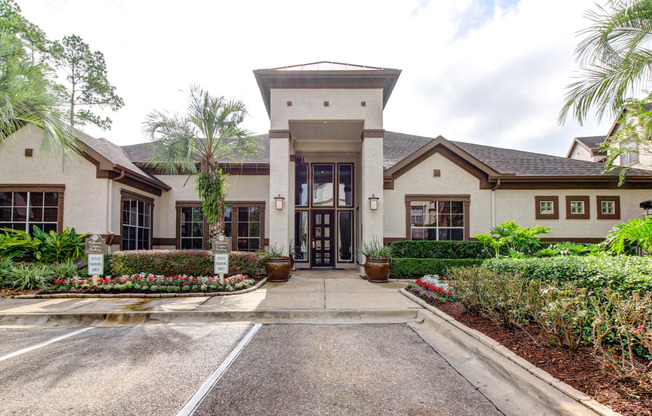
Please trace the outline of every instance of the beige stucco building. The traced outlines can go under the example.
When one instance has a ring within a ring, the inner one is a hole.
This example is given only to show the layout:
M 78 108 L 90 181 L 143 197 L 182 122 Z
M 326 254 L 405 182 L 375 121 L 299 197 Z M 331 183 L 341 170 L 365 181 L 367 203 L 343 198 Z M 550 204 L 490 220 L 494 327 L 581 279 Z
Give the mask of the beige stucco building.
M 630 169 L 626 184 L 618 187 L 618 173 L 602 174 L 602 164 L 577 140 L 566 158 L 447 140 L 442 137 L 424 137 L 386 131 L 382 112 L 400 75 L 400 70 L 322 62 L 311 64 L 253 71 L 270 119 L 270 132 L 256 137 L 257 152 L 243 160 L 225 160 L 223 166 L 228 175 L 226 229 L 235 250 L 256 250 L 271 245 L 294 251 L 298 267 L 325 268 L 358 267 L 360 247 L 371 242 L 411 239 L 467 240 L 508 219 L 525 226 L 544 224 L 554 230 L 548 237 L 554 240 L 597 241 L 603 238 L 615 223 L 644 215 L 639 203 L 650 198 L 652 172 L 645 169 Z M 78 132 L 85 157 L 65 156 L 61 151 L 42 148 L 42 131 L 29 125 L 0 145 L 0 226 L 26 230 L 34 225 L 59 231 L 66 227 L 105 235 L 113 249 L 166 248 L 208 248 L 207 231 L 194 181 L 186 176 L 161 174 L 150 166 L 153 154 L 151 143 L 122 146 Z

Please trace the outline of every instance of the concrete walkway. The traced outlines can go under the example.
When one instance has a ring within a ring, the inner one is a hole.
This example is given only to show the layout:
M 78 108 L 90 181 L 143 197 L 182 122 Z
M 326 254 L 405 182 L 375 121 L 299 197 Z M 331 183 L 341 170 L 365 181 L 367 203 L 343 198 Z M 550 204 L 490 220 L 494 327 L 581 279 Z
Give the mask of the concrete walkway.
M 398 292 L 408 284 L 404 282 L 370 283 L 358 277 L 356 271 L 299 271 L 286 283 L 267 283 L 256 291 L 239 295 L 161 298 L 61 298 L 39 299 L 0 299 L 0 325 L 29 324 L 41 324 L 68 319 L 87 325 L 89 319 L 98 320 L 111 319 L 125 323 L 134 319 L 133 323 L 143 323 L 138 320 L 162 319 L 165 323 L 182 318 L 186 322 L 193 318 L 200 322 L 226 320 L 224 321 L 247 320 L 273 315 L 277 316 L 288 315 L 288 319 L 298 317 L 303 320 L 310 315 L 332 317 L 355 311 L 358 315 L 376 312 L 406 317 L 416 317 L 416 312 L 423 309 Z

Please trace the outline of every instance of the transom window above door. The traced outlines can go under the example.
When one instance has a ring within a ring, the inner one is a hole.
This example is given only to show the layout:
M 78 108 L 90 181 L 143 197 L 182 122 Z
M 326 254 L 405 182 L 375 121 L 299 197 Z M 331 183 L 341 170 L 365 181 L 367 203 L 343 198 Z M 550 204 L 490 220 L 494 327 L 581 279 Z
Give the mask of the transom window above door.
M 313 164 L 312 167 L 312 205 L 315 207 L 334 207 L 334 165 L 330 164 Z

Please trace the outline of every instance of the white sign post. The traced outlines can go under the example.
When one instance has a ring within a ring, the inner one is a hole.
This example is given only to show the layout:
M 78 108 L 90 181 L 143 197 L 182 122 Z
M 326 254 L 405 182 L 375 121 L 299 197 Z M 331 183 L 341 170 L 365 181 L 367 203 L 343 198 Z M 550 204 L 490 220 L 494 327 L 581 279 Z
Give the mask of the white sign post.
M 96 286 L 100 275 L 103 275 L 104 271 L 104 256 L 107 252 L 106 240 L 102 236 L 94 234 L 85 239 L 85 253 L 88 257 L 88 275 L 93 276 L 93 282 Z
M 231 239 L 220 233 L 212 242 L 212 248 L 214 256 L 214 273 L 220 276 L 220 283 L 223 284 L 224 282 L 224 275 L 228 274 L 229 264 L 229 256 L 231 245 Z

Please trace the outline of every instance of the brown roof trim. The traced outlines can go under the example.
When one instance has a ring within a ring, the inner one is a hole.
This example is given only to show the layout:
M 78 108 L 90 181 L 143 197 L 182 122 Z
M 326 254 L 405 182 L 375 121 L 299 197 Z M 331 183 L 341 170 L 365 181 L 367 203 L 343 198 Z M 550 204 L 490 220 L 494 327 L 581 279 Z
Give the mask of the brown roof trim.
M 144 191 L 150 193 L 160 196 L 163 190 L 167 191 L 171 189 L 168 185 L 158 180 L 149 177 L 133 170 L 114 163 L 100 153 L 96 151 L 82 141 L 78 141 L 82 147 L 82 154 L 84 158 L 96 166 L 96 178 L 114 179 L 123 176 L 116 181 L 135 187 Z
M 270 163 L 223 163 L 220 165 L 223 171 L 223 172 L 229 175 L 270 175 Z M 152 175 L 166 176 L 171 174 L 163 172 L 150 163 L 142 162 L 133 162 L 138 166 Z M 182 173 L 178 173 L 176 174 L 183 175 Z
M 450 142 L 442 136 L 438 136 L 390 168 L 384 173 L 385 181 L 384 189 L 393 189 L 393 182 L 403 174 L 422 162 L 433 154 L 438 153 L 450 160 L 480 180 L 480 189 L 490 189 L 492 186 L 489 181 L 489 177 L 500 175 L 496 171 L 481 162 L 477 159 Z
M 270 89 L 275 88 L 383 88 L 383 107 L 385 106 L 401 73 L 401 70 L 393 69 L 349 70 L 312 70 L 290 71 L 274 69 L 261 69 L 253 71 L 269 116 L 270 114 Z
M 590 148 L 587 145 L 576 138 L 575 137 L 568 152 L 567 153 L 566 158 L 571 158 L 571 154 L 574 148 L 578 145 L 582 146 L 583 147 L 590 152 L 592 156 L 595 156 L 594 151 Z

